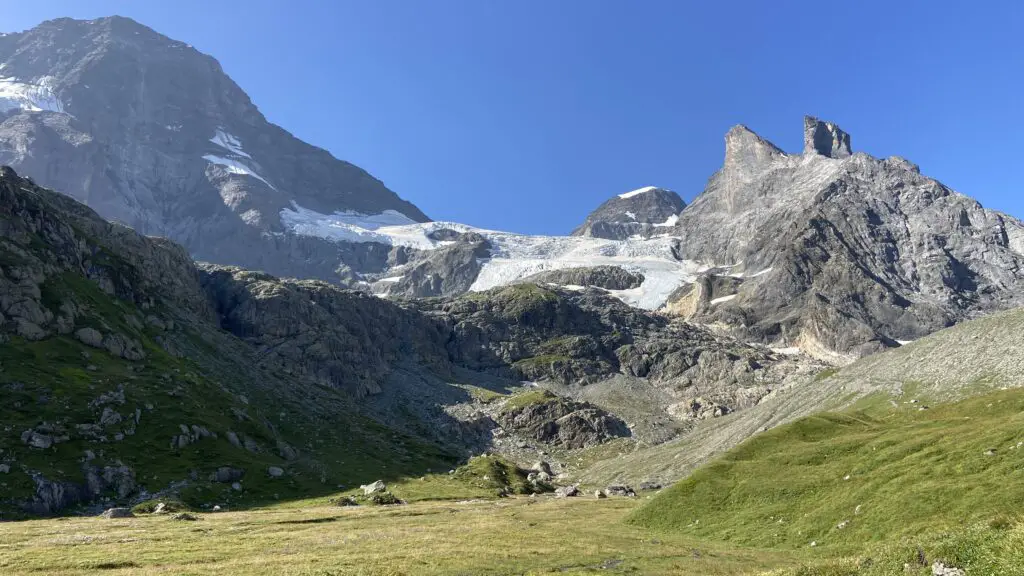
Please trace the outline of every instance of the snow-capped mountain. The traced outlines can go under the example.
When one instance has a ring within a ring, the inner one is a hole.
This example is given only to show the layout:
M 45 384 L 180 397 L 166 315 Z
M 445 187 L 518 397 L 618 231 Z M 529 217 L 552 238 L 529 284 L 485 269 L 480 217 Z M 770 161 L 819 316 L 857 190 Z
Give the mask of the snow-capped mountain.
M 649 186 L 618 195 L 605 202 L 589 215 L 581 226 L 571 233 L 575 236 L 587 236 L 621 240 L 635 236 L 646 236 L 662 233 L 676 224 L 679 214 L 686 206 L 685 202 L 674 192 L 660 188 Z
M 426 222 L 426 216 L 363 170 L 299 140 L 264 117 L 241 88 L 228 77 L 214 59 L 129 19 L 113 17 L 87 21 L 62 19 L 46 22 L 28 31 L 0 36 L 0 164 L 8 164 L 39 182 L 88 204 L 106 218 L 120 221 L 146 234 L 167 236 L 183 244 L 198 259 L 262 269 L 275 274 L 340 280 L 349 269 L 387 258 L 387 249 L 378 255 L 370 245 L 343 246 L 314 237 L 294 235 L 280 216 L 285 209 L 398 215 L 407 222 Z
M 525 281 L 548 282 L 607 291 L 632 305 L 679 315 L 729 331 L 745 339 L 845 359 L 916 338 L 969 317 L 1024 304 L 1024 224 L 991 210 L 921 174 L 916 166 L 901 158 L 878 159 L 852 150 L 850 136 L 833 123 L 804 118 L 804 150 L 790 155 L 741 125 L 726 134 L 724 164 L 690 206 L 672 191 L 648 186 L 614 196 L 593 211 L 571 236 L 530 236 L 430 220 L 365 171 L 301 141 L 266 119 L 214 59 L 130 20 L 114 17 L 88 21 L 56 19 L 25 32 L 0 35 L 0 163 L 85 203 L 109 219 L 120 221 L 146 234 L 166 236 L 184 245 L 196 259 L 302 278 L 317 278 L 396 297 L 450 296 Z

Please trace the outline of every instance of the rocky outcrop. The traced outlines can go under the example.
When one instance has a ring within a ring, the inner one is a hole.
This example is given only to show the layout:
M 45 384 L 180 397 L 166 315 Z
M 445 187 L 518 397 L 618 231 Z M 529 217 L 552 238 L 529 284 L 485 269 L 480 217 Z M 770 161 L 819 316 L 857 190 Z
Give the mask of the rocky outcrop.
M 839 159 L 849 157 L 852 153 L 850 142 L 850 136 L 833 123 L 822 121 L 810 116 L 804 116 L 804 154 L 819 154 L 826 157 Z
M 573 286 L 596 287 L 611 290 L 625 290 L 637 288 L 644 282 L 644 276 L 639 273 L 631 272 L 621 267 L 613 266 L 594 266 L 562 269 L 540 272 L 523 279 L 522 283 L 553 284 L 564 286 Z
M 388 271 L 389 277 L 375 284 L 388 296 L 415 297 L 455 296 L 467 292 L 479 274 L 482 267 L 481 260 L 490 257 L 491 244 L 484 238 L 476 234 L 458 234 L 451 245 L 442 247 L 435 250 L 415 252 L 407 258 L 411 261 L 406 265 L 393 267 Z
M 613 438 L 630 436 L 629 427 L 618 418 L 594 406 L 565 399 L 549 393 L 527 393 L 529 402 L 518 404 L 515 396 L 509 402 L 509 406 L 501 412 L 498 421 L 505 428 L 542 442 L 571 449 L 580 449 L 600 444 Z
M 358 397 L 380 392 L 380 387 L 393 365 L 408 361 L 418 362 L 425 368 L 445 372 L 448 355 L 444 348 L 447 337 L 444 326 L 421 315 L 361 292 L 342 290 L 323 282 L 313 281 L 283 280 L 264 274 L 208 265 L 203 267 L 202 282 L 220 318 L 221 327 L 264 351 L 260 361 L 262 366 L 278 368 L 322 384 L 346 390 Z
M 619 240 L 639 235 L 648 235 L 666 231 L 675 223 L 675 219 L 687 204 L 676 193 L 662 188 L 646 187 L 619 195 L 605 202 L 588 215 L 584 223 L 572 232 L 572 236 L 586 236 Z

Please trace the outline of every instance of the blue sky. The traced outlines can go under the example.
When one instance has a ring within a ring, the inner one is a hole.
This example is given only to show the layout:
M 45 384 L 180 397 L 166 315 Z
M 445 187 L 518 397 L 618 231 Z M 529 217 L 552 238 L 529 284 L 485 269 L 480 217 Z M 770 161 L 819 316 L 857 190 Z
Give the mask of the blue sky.
M 486 227 L 533 233 L 566 233 L 611 195 L 650 184 L 674 189 L 690 201 L 722 162 L 724 133 L 741 122 L 788 151 L 800 150 L 804 113 L 834 121 L 851 134 L 853 147 L 877 156 L 902 155 L 921 165 L 922 171 L 996 209 L 1024 217 L 1024 186 L 1021 175 L 1024 128 L 1024 10 L 1019 2 L 787 2 L 728 2 L 557 0 L 198 1 L 51 0 L 46 2 L 4 2 L 0 30 L 17 31 L 57 16 L 127 15 L 216 57 L 271 121 L 367 170 L 436 219 L 448 219 Z

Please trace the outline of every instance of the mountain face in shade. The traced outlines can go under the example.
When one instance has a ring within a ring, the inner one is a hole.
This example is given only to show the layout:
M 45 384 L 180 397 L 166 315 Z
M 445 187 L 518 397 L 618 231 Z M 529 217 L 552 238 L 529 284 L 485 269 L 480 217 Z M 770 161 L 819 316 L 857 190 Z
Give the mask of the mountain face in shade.
M 294 234 L 281 216 L 301 210 L 324 213 L 386 214 L 407 223 L 427 221 L 426 216 L 365 171 L 295 137 L 270 122 L 212 58 L 126 18 L 114 17 L 88 21 L 62 19 L 46 22 L 31 30 L 0 36 L 0 161 L 46 185 L 86 203 L 106 218 L 122 222 L 145 234 L 166 236 L 183 244 L 195 257 L 214 262 L 241 265 L 283 275 L 338 279 L 349 265 L 361 266 L 368 260 L 386 259 L 388 247 L 366 245 L 344 247 L 320 239 Z
M 649 186 L 619 195 L 603 203 L 589 215 L 583 224 L 572 232 L 572 236 L 585 236 L 610 239 L 623 240 L 633 236 L 654 234 L 659 229 L 665 230 L 673 226 L 679 213 L 685 208 L 686 204 L 675 192 L 659 188 Z
M 804 123 L 804 153 L 790 156 L 744 127 L 733 128 L 726 136 L 725 164 L 711 179 L 706 189 L 682 212 L 672 234 L 679 238 L 682 257 L 720 266 L 677 293 L 669 307 L 701 321 L 729 325 L 742 337 L 799 347 L 841 357 L 858 356 L 922 336 L 965 319 L 1024 304 L 1024 226 L 1019 220 L 992 210 L 920 173 L 917 166 L 899 157 L 880 159 L 851 151 L 849 135 L 834 124 L 807 117 Z

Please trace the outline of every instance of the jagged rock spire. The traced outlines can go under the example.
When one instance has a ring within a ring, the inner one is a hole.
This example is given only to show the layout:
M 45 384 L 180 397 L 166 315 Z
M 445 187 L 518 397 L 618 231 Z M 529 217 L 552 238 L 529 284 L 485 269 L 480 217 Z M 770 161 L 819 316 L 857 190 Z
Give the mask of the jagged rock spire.
M 839 128 L 836 124 L 819 120 L 812 116 L 804 116 L 804 154 L 818 154 L 832 158 L 844 158 L 851 155 L 850 136 Z
M 758 135 L 744 125 L 737 125 L 730 129 L 725 137 L 726 151 L 724 163 L 726 167 L 740 167 L 753 168 L 771 162 L 774 158 L 785 155 L 781 149 Z

